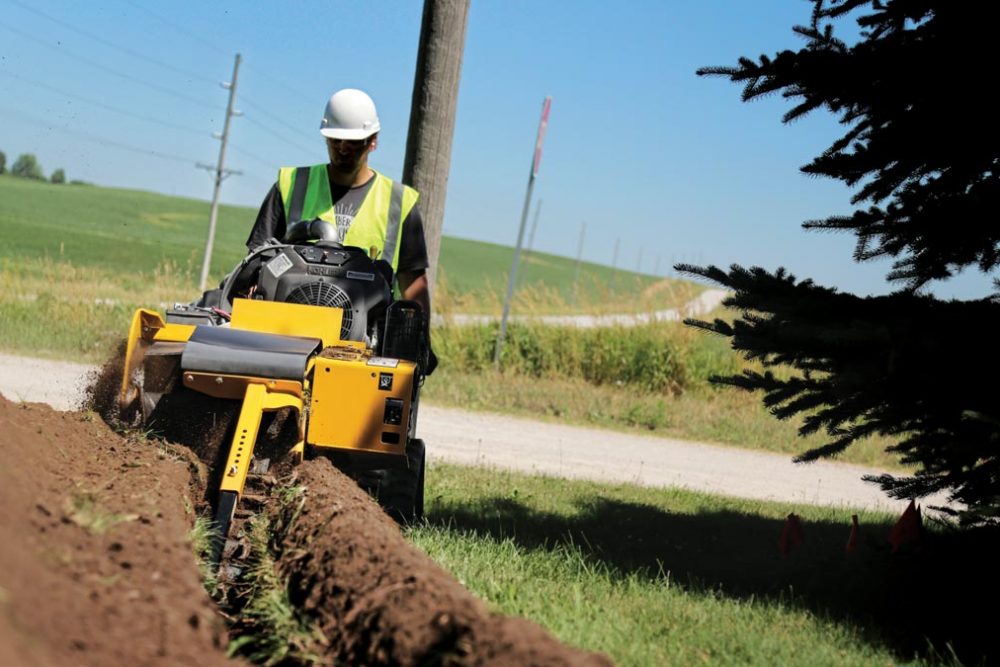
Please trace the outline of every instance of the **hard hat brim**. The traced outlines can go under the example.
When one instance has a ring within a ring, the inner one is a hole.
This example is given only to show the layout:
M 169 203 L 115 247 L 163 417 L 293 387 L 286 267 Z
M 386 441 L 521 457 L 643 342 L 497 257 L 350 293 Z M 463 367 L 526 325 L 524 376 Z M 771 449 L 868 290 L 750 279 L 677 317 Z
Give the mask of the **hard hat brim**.
M 376 124 L 373 128 L 361 129 L 331 128 L 321 128 L 320 133 L 327 138 L 345 140 L 358 140 L 365 139 L 377 133 L 380 129 L 380 125 Z

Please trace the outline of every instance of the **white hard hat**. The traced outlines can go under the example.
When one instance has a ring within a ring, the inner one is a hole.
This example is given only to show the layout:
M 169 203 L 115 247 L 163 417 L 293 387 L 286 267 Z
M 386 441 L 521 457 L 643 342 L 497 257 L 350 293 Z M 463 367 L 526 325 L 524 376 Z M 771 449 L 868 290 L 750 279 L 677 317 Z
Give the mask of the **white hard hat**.
M 381 130 L 375 106 L 371 98 L 361 90 L 353 89 L 343 89 L 333 94 L 327 103 L 320 129 L 321 134 L 328 138 L 350 140 L 365 139 Z

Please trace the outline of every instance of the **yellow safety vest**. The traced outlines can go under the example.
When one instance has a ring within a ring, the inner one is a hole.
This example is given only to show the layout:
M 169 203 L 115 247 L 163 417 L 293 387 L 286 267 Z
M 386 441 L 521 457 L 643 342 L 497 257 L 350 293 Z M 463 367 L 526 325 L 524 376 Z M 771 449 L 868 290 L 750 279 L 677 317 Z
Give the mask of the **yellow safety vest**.
M 375 258 L 383 258 L 390 261 L 393 271 L 397 271 L 402 224 L 419 198 L 419 193 L 411 187 L 395 182 L 375 171 L 374 181 L 367 193 L 343 240 L 343 244 L 362 248 L 368 251 L 375 247 Z M 304 167 L 286 167 L 279 170 L 278 184 L 284 207 L 287 228 L 298 221 L 321 219 L 336 225 L 336 220 L 326 163 Z

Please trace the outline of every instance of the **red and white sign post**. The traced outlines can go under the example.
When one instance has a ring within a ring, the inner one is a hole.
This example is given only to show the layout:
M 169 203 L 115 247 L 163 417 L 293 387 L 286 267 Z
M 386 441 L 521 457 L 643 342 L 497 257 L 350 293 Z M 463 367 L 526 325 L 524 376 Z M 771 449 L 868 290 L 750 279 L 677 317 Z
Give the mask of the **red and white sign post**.
M 495 347 L 494 364 L 499 365 L 501 349 L 505 336 L 510 307 L 516 282 L 517 273 L 524 235 L 534 184 L 541 162 L 543 144 L 546 131 L 551 104 L 551 97 L 547 96 L 544 101 L 534 149 L 531 170 L 529 177 L 514 256 L 508 282 L 508 286 L 503 308 L 499 332 Z

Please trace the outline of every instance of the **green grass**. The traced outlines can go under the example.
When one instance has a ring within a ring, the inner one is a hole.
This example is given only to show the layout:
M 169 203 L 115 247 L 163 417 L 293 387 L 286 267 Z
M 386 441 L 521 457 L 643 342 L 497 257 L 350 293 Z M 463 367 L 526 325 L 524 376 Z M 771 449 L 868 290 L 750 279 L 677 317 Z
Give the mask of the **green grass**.
M 186 276 L 187 287 L 193 287 L 200 270 L 210 208 L 207 202 L 141 191 L 91 186 L 58 185 L 0 175 L 0 260 L 35 260 L 44 258 L 83 267 L 105 268 L 126 280 L 136 280 L 137 274 L 150 275 L 158 266 L 170 265 Z M 503 296 L 513 253 L 513 248 L 444 236 L 442 240 L 440 267 L 452 295 L 477 294 L 473 302 L 494 302 Z M 212 278 L 217 281 L 245 255 L 245 244 L 256 215 L 256 208 L 221 205 L 213 253 Z M 576 264 L 573 259 L 533 252 L 524 262 L 523 286 L 544 285 L 570 297 Z M 646 287 L 661 281 L 627 271 L 614 271 L 610 268 L 584 262 L 580 271 L 581 285 L 617 284 L 620 295 L 628 294 L 638 284 Z M 186 301 L 196 296 L 190 291 L 176 295 L 175 300 Z
M 92 534 L 99 535 L 106 532 L 118 524 L 134 521 L 140 517 L 136 514 L 121 514 L 110 512 L 102 506 L 99 496 L 94 492 L 76 489 L 66 501 L 65 506 L 65 511 L 69 520 Z
M 198 275 L 205 240 L 209 205 L 203 202 L 147 192 L 90 186 L 57 185 L 6 176 L 0 178 L 0 259 L 15 260 L 46 258 L 82 267 L 100 267 L 122 275 L 149 274 L 163 263 L 179 267 L 190 276 Z M 248 208 L 220 206 L 218 228 L 213 257 L 214 275 L 219 277 L 244 255 L 244 245 L 254 213 Z
M 409 538 L 500 612 L 528 616 L 574 646 L 605 652 L 623 665 L 681 664 L 858 665 L 940 662 L 927 659 L 928 636 L 945 663 L 952 648 L 968 658 L 990 648 L 990 613 L 978 614 L 968 598 L 971 586 L 993 593 L 998 588 L 989 546 L 955 542 L 947 533 L 932 533 L 922 548 L 890 555 L 885 539 L 894 518 L 860 511 L 861 549 L 845 554 L 851 511 L 727 499 L 684 491 L 591 483 L 437 464 L 427 472 L 428 523 L 409 530 Z M 775 547 L 787 513 L 801 515 L 806 543 L 783 559 Z
M 541 252 L 522 252 L 518 275 L 518 288 L 544 288 L 546 312 L 577 312 L 583 307 L 604 304 L 617 312 L 628 311 L 644 293 L 657 292 L 657 285 L 692 285 L 684 281 L 659 279 L 646 275 L 588 262 L 581 262 L 578 277 L 575 260 Z M 500 313 L 514 252 L 512 247 L 452 237 L 443 237 L 439 262 L 439 281 L 446 285 L 448 295 L 466 295 L 461 304 L 461 312 Z M 561 306 L 552 308 L 556 301 Z
M 494 327 L 443 327 L 435 330 L 435 345 L 443 366 L 425 385 L 425 399 L 449 405 L 513 412 L 518 414 L 796 454 L 823 441 L 819 436 L 801 442 L 795 435 L 795 422 L 777 422 L 761 408 L 757 399 L 734 391 L 717 392 L 704 387 L 707 376 L 737 369 L 736 358 L 721 340 L 676 324 L 625 330 L 568 332 L 528 325 L 511 325 L 502 376 L 491 370 Z M 138 306 L 162 310 L 173 302 L 192 300 L 207 204 L 151 193 L 86 186 L 62 186 L 2 176 L 0 184 L 0 349 L 8 352 L 94 363 L 104 361 L 124 334 L 132 313 Z M 596 281 L 588 292 L 593 300 L 572 302 L 566 296 L 575 262 L 535 253 L 526 262 L 526 280 L 514 313 L 627 311 L 629 307 L 676 307 L 696 293 L 688 284 L 666 281 L 642 287 L 644 278 L 620 274 L 621 286 L 632 280 L 635 294 L 623 303 L 598 282 L 614 280 L 608 267 L 583 267 L 584 279 Z M 500 312 L 502 284 L 493 289 L 483 276 L 504 276 L 512 249 L 445 237 L 442 253 L 444 276 L 437 311 Z M 221 214 L 216 258 L 221 266 L 236 261 L 255 211 L 225 206 Z M 876 439 L 850 448 L 840 460 L 884 467 L 894 466 L 894 459 L 883 451 L 889 440 Z

